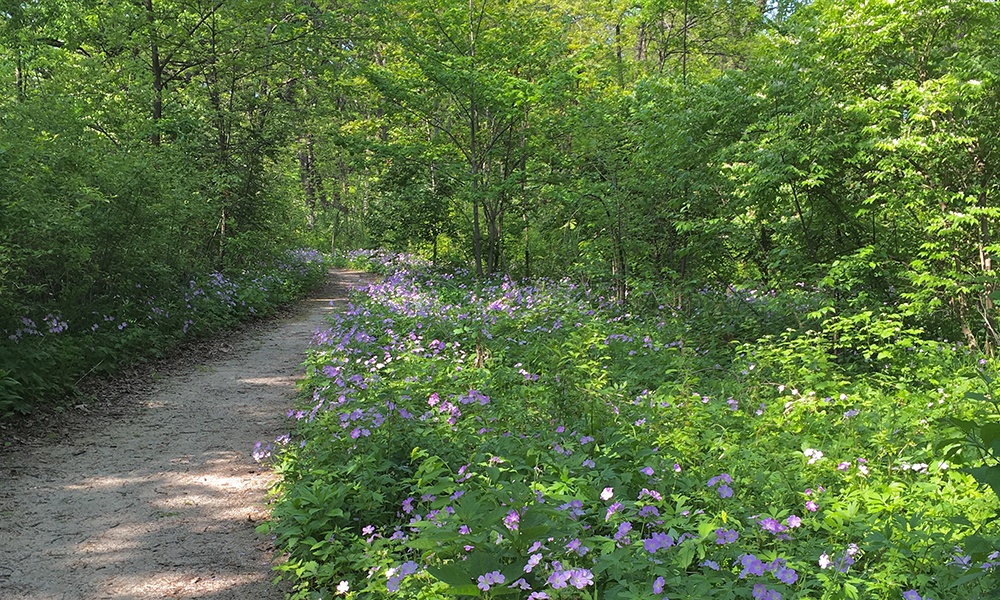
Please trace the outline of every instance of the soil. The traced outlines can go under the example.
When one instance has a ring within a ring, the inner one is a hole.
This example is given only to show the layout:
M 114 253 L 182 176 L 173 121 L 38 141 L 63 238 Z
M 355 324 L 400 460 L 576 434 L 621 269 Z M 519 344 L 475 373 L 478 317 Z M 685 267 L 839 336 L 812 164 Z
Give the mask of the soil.
M 271 541 L 254 531 L 268 515 L 267 490 L 276 476 L 250 456 L 257 441 L 268 442 L 288 431 L 287 412 L 292 406 L 302 362 L 315 330 L 324 323 L 324 315 L 346 299 L 349 287 L 365 283 L 366 274 L 334 269 L 324 288 L 280 317 L 189 348 L 180 356 L 91 389 L 89 396 L 41 431 L 5 433 L 8 448 L 0 457 L 0 599 L 59 600 L 193 598 L 219 600 L 278 600 L 286 591 L 273 583 Z

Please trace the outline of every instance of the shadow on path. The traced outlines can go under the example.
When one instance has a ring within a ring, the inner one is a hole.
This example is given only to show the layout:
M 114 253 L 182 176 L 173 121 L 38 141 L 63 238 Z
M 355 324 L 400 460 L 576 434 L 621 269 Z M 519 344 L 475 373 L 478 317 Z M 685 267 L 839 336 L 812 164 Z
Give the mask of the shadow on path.
M 335 269 L 325 287 L 288 316 L 235 341 L 225 354 L 167 377 L 146 400 L 146 409 L 124 421 L 109 423 L 80 437 L 56 440 L 53 444 L 3 456 L 0 466 L 0 599 L 58 600 L 177 598 L 263 600 L 283 598 L 284 591 L 272 584 L 270 542 L 257 535 L 253 529 L 268 515 L 264 497 L 274 475 L 254 462 L 251 455 L 255 442 L 272 440 L 290 427 L 285 415 L 291 407 L 304 353 L 326 313 L 345 299 L 351 286 L 363 285 L 368 275 Z

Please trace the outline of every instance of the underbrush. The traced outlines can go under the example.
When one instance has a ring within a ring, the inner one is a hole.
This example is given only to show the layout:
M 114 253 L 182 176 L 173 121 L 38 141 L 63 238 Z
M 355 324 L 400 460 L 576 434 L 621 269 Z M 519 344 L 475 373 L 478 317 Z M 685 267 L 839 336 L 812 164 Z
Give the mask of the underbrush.
M 74 316 L 64 316 L 64 311 L 56 308 L 36 310 L 37 314 L 22 314 L 12 329 L 0 332 L 0 419 L 27 414 L 43 403 L 58 403 L 60 398 L 72 393 L 75 384 L 87 374 L 112 372 L 121 365 L 147 357 L 161 355 L 183 339 L 207 335 L 247 320 L 266 316 L 305 293 L 324 278 L 330 259 L 313 250 L 296 250 L 252 273 L 229 275 L 215 272 L 194 278 L 179 288 L 152 293 L 137 283 L 134 294 L 101 300 L 88 307 L 65 307 Z
M 438 598 L 456 595 L 522 598 L 661 598 L 774 600 L 781 598 L 984 598 L 994 579 L 997 498 L 964 472 L 983 458 L 973 447 L 985 408 L 992 366 L 958 345 L 927 340 L 892 314 L 843 319 L 813 314 L 814 328 L 792 329 L 756 340 L 706 344 L 702 322 L 666 304 L 647 305 L 640 314 L 621 313 L 586 289 L 559 281 L 475 283 L 469 278 L 380 254 L 351 257 L 385 274 L 315 336 L 301 405 L 289 412 L 295 431 L 256 449 L 258 459 L 272 461 L 281 476 L 269 531 L 286 558 L 277 570 L 294 585 L 293 598 Z M 763 298 L 755 308 L 778 310 Z

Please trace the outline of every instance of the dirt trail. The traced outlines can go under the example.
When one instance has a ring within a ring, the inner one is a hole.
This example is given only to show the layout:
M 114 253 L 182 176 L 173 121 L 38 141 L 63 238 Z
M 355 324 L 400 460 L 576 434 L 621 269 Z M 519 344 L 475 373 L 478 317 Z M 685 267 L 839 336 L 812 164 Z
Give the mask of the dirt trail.
M 266 514 L 265 491 L 273 476 L 250 457 L 256 440 L 269 441 L 288 430 L 287 413 L 295 393 L 294 382 L 308 345 L 333 300 L 344 300 L 349 286 L 362 283 L 362 273 L 333 271 L 327 287 L 290 315 L 222 347 L 221 356 L 166 377 L 145 400 L 146 407 L 131 417 L 91 429 L 87 434 L 0 456 L 0 599 L 61 600 L 183 598 L 247 600 L 281 599 L 284 593 L 273 585 L 268 542 L 253 531 Z

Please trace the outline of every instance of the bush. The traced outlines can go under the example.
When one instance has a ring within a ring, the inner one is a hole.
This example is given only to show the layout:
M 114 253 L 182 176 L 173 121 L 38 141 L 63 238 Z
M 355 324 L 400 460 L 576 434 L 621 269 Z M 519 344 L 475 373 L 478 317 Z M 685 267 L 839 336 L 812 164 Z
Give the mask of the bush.
M 34 311 L 43 315 L 22 314 L 15 328 L 0 332 L 0 372 L 7 376 L 0 379 L 0 419 L 27 414 L 42 403 L 58 403 L 86 374 L 112 372 L 123 364 L 146 357 L 162 355 L 182 339 L 207 335 L 249 319 L 267 316 L 283 305 L 301 296 L 324 278 L 330 260 L 313 250 L 295 250 L 269 265 L 262 265 L 257 272 L 231 276 L 216 272 L 193 278 L 184 286 L 150 293 L 140 284 L 135 284 L 132 294 L 97 300 L 85 310 L 77 309 L 73 318 L 65 317 L 58 309 Z
M 295 431 L 257 449 L 259 458 L 271 457 L 283 477 L 269 530 L 288 559 L 277 570 L 295 585 L 294 598 L 320 598 L 337 592 L 368 597 L 508 596 L 519 598 L 874 598 L 983 596 L 997 556 L 981 550 L 996 539 L 996 499 L 962 471 L 962 454 L 945 455 L 936 419 L 976 413 L 964 393 L 978 385 L 980 364 L 963 348 L 924 341 L 916 331 L 898 331 L 891 318 L 851 330 L 864 332 L 897 331 L 882 345 L 893 354 L 888 369 L 855 368 L 838 357 L 844 324 L 820 320 L 820 334 L 796 331 L 740 345 L 693 346 L 690 317 L 664 306 L 638 315 L 616 312 L 580 287 L 553 280 L 522 285 L 506 279 L 482 283 L 385 256 L 365 254 L 388 273 L 322 331 L 309 359 L 302 406 L 290 412 Z

